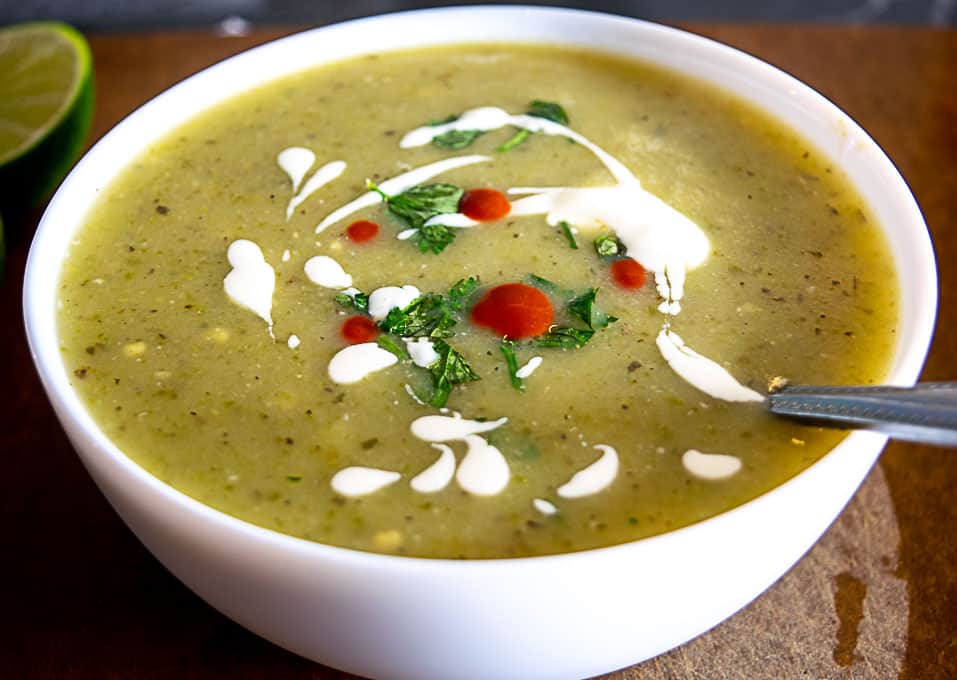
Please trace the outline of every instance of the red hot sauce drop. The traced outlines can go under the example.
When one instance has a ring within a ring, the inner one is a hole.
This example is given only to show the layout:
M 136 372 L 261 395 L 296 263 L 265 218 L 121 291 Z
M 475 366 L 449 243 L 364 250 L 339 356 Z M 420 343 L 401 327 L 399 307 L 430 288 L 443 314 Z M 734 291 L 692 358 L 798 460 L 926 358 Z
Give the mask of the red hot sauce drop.
M 474 220 L 482 222 L 493 221 L 500 219 L 508 215 L 511 209 L 511 204 L 503 193 L 491 188 L 479 188 L 465 192 L 459 203 L 459 210 L 466 216 Z
M 637 289 L 642 287 L 645 281 L 646 273 L 644 268 L 638 262 L 631 258 L 625 258 L 616 261 L 611 264 L 611 274 L 616 284 L 620 287 L 626 289 Z
M 360 220 L 352 223 L 346 228 L 346 236 L 354 242 L 360 243 L 370 241 L 378 235 L 379 229 L 379 225 L 375 222 L 364 220 Z
M 471 316 L 474 323 L 492 330 L 497 334 L 512 339 L 518 339 L 537 336 L 546 332 L 553 321 L 554 311 L 548 297 L 539 289 L 520 283 L 509 283 L 494 287 L 487 292 L 472 309 Z
M 379 332 L 375 323 L 369 318 L 358 316 L 354 316 L 347 319 L 343 324 L 341 331 L 342 336 L 349 344 L 358 344 L 372 341 L 377 337 Z

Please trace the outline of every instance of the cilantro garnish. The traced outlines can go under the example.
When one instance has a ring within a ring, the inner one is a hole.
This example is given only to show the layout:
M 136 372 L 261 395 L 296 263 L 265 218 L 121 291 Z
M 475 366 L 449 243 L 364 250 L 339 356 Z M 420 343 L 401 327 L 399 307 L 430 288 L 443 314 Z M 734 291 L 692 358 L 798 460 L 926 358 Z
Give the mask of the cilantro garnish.
M 426 293 L 415 300 L 403 309 L 393 308 L 380 323 L 380 327 L 385 331 L 401 337 L 447 337 L 453 334 L 451 329 L 459 320 L 448 307 L 444 296 L 433 293 Z
M 421 296 L 402 309 L 393 308 L 379 324 L 381 329 L 400 337 L 426 337 L 439 338 L 453 335 L 451 330 L 460 320 L 465 301 L 480 284 L 476 276 L 458 281 L 450 290 L 448 296 L 432 293 L 427 293 Z
M 470 145 L 477 138 L 484 133 L 482 130 L 457 130 L 453 129 L 432 138 L 432 144 L 440 148 L 455 150 L 462 149 Z
M 335 302 L 345 307 L 350 307 L 364 313 L 368 313 L 369 296 L 364 293 L 358 292 L 353 295 L 345 293 L 340 293 L 335 296 Z
M 596 306 L 595 303 L 597 292 L 597 288 L 591 288 L 583 293 L 567 301 L 565 307 L 568 312 L 574 316 L 580 319 L 592 330 L 604 328 L 615 321 L 617 321 L 617 317 L 609 315 Z
M 540 347 L 557 347 L 565 349 L 578 349 L 585 345 L 591 338 L 594 334 L 594 330 L 558 326 L 536 339 L 536 345 Z
M 439 408 L 444 406 L 452 389 L 455 385 L 481 379 L 476 375 L 462 355 L 451 347 L 444 340 L 434 340 L 433 345 L 440 358 L 430 366 L 429 370 L 433 377 L 434 385 L 432 395 L 428 402 L 432 406 Z
M 524 391 L 525 387 L 522 379 L 517 376 L 518 364 L 514 349 L 514 343 L 507 340 L 503 340 L 500 345 L 500 349 L 505 359 L 512 386 L 517 390 Z
M 388 206 L 389 212 L 403 220 L 412 228 L 420 229 L 427 220 L 437 215 L 457 212 L 460 199 L 464 193 L 464 189 L 450 184 L 438 183 L 436 184 L 414 186 L 402 193 L 392 196 L 386 195 L 374 187 L 384 198 Z
M 439 224 L 431 224 L 420 227 L 417 234 L 412 238 L 422 253 L 431 252 L 435 254 L 441 253 L 454 239 L 455 235 L 454 231 L 447 227 Z
M 531 274 L 525 279 L 528 283 L 547 293 L 565 299 L 564 306 L 569 315 L 583 322 L 586 328 L 578 328 L 566 326 L 554 326 L 546 333 L 535 340 L 536 345 L 542 347 L 558 347 L 566 349 L 576 349 L 585 345 L 593 336 L 596 331 L 606 327 L 618 319 L 602 311 L 595 303 L 598 289 L 590 288 L 581 293 L 577 294 L 537 275 Z
M 409 356 L 407 352 L 396 340 L 392 335 L 384 334 L 377 337 L 377 344 L 384 349 L 392 353 L 401 361 L 409 359 Z
M 595 239 L 594 243 L 594 247 L 598 255 L 602 257 L 616 257 L 625 253 L 625 247 L 614 235 L 604 235 Z
M 522 128 L 511 137 L 498 147 L 496 149 L 497 152 L 506 152 L 519 145 L 531 134 L 529 130 Z
M 403 221 L 411 228 L 418 230 L 414 241 L 422 252 L 432 252 L 438 255 L 456 236 L 448 227 L 439 224 L 424 226 L 429 219 L 438 215 L 456 213 L 464 190 L 454 185 L 441 183 L 414 186 L 404 192 L 394 195 L 388 195 L 370 181 L 366 183 L 370 189 L 380 194 L 386 203 L 389 212 Z
M 539 100 L 535 100 L 530 103 L 526 114 L 537 117 L 544 118 L 562 125 L 567 125 L 569 122 L 569 118 L 562 106 L 556 103 Z
M 459 130 L 451 129 L 432 138 L 432 144 L 437 147 L 445 149 L 457 150 L 465 148 L 471 144 L 486 131 L 477 129 Z M 539 100 L 530 102 L 526 111 L 526 115 L 542 118 L 563 125 L 569 124 L 569 118 L 562 106 L 556 103 Z M 518 146 L 528 138 L 531 133 L 528 129 L 519 129 L 514 135 L 496 149 L 499 152 L 506 152 Z M 458 120 L 458 116 L 452 115 L 444 119 L 430 121 L 428 125 L 434 127 L 450 123 Z
M 447 303 L 450 308 L 457 312 L 462 311 L 467 300 L 475 291 L 479 286 L 480 282 L 478 277 L 468 277 L 470 278 L 460 280 L 450 288 L 447 298 Z
M 559 224 L 560 229 L 567 240 L 571 249 L 577 250 L 578 248 L 577 242 L 574 235 L 571 230 L 570 225 L 565 221 L 561 221 Z
M 469 298 L 479 285 L 479 280 L 475 277 L 459 280 L 446 294 L 427 293 L 419 297 L 404 308 L 393 308 L 378 325 L 386 334 L 379 337 L 378 342 L 383 348 L 395 354 L 402 360 L 408 359 L 408 354 L 393 338 L 429 337 L 439 357 L 428 369 L 433 382 L 431 395 L 420 395 L 422 401 L 436 407 L 444 406 L 454 385 L 480 379 L 463 356 L 442 339 L 454 335 L 453 328 L 461 319 L 461 315 Z
M 564 125 L 569 124 L 569 118 L 562 106 L 556 103 L 539 100 L 535 100 L 530 102 L 526 111 L 526 115 L 542 118 Z M 529 130 L 522 128 L 495 150 L 499 152 L 506 152 L 514 148 L 519 145 L 527 139 L 531 133 Z

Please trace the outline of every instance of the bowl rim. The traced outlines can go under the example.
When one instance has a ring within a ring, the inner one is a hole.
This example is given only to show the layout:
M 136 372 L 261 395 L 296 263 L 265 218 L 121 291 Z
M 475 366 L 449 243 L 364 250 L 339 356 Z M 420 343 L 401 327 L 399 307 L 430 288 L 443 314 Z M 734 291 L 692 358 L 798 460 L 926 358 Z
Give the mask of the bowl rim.
M 908 185 L 886 153 L 850 116 L 821 94 L 788 73 L 744 51 L 691 32 L 651 22 L 596 11 L 538 6 L 488 6 L 445 7 L 404 11 L 361 18 L 302 31 L 248 49 L 189 76 L 136 108 L 92 146 L 57 190 L 42 217 L 30 249 L 24 277 L 23 310 L 30 353 L 55 412 L 84 463 L 89 467 L 85 452 L 71 440 L 80 435 L 93 443 L 97 456 L 121 475 L 151 491 L 155 497 L 202 522 L 249 540 L 316 558 L 396 569 L 496 569 L 593 559 L 625 551 L 653 549 L 656 545 L 677 541 L 735 520 L 739 514 L 758 510 L 766 500 L 847 454 L 862 455 L 861 446 L 873 453 L 872 465 L 888 438 L 869 432 L 853 432 L 815 462 L 781 484 L 752 499 L 716 515 L 664 533 L 609 546 L 546 555 L 463 560 L 375 553 L 298 538 L 247 521 L 208 506 L 154 476 L 124 453 L 101 431 L 70 384 L 67 370 L 59 355 L 55 318 L 55 298 L 41 297 L 43 273 L 37 261 L 60 240 L 69 240 L 81 226 L 93 199 L 84 204 L 83 217 L 74 217 L 70 229 L 61 228 L 61 217 L 69 214 L 72 189 L 96 156 L 115 143 L 121 132 L 138 124 L 148 114 L 200 85 L 284 45 L 306 44 L 336 32 L 362 30 L 367 24 L 429 18 L 438 15 L 473 16 L 477 13 L 504 19 L 530 13 L 549 19 L 606 22 L 606 30 L 624 26 L 629 31 L 644 30 L 703 49 L 716 51 L 725 58 L 789 88 L 789 92 L 822 109 L 879 158 L 889 182 L 905 192 L 899 197 L 903 207 L 923 229 L 911 235 L 919 258 L 930 265 L 924 272 L 923 300 L 918 301 L 920 312 L 905 348 L 899 334 L 893 357 L 895 365 L 889 371 L 889 383 L 905 385 L 915 383 L 927 355 L 936 319 L 938 284 L 933 248 L 923 217 Z M 543 40 L 505 40 L 439 40 L 383 49 L 363 49 L 342 57 L 323 59 L 274 74 L 270 80 L 369 53 L 469 42 L 476 44 L 513 43 L 542 44 Z M 108 184 L 152 142 L 174 131 L 183 121 L 168 125 L 128 157 L 103 184 Z M 258 81 L 214 103 L 191 109 L 185 121 L 236 95 L 262 86 Z M 727 90 L 731 90 L 672 64 L 659 63 L 648 57 L 646 61 Z M 562 39 L 560 46 L 602 50 Z M 603 51 L 626 59 L 639 60 L 614 48 Z M 54 260 L 62 267 L 66 250 Z

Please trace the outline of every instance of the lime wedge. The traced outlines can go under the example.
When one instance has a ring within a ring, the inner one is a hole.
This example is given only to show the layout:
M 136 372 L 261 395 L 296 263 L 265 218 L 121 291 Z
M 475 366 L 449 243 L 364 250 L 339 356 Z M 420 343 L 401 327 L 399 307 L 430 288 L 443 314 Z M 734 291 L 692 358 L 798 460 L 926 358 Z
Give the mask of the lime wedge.
M 90 126 L 93 106 L 92 60 L 87 42 L 75 29 L 59 22 L 21 24 L 0 29 L 0 207 L 9 210 L 28 208 L 57 185 L 79 155 Z

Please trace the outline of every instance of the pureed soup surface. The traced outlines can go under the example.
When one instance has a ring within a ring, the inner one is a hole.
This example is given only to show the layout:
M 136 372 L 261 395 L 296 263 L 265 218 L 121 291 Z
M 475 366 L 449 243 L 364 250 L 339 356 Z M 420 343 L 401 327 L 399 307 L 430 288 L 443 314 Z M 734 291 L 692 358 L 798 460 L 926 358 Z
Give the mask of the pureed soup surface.
M 367 56 L 287 77 L 215 107 L 148 149 L 100 197 L 65 261 L 60 287 L 59 333 L 73 383 L 107 436 L 151 473 L 207 504 L 262 526 L 327 544 L 417 556 L 487 558 L 556 553 L 619 543 L 671 530 L 731 508 L 776 486 L 819 458 L 844 435 L 769 417 L 761 400 L 774 376 L 809 384 L 865 384 L 881 380 L 892 353 L 898 301 L 896 277 L 883 237 L 854 191 L 814 148 L 753 107 L 702 83 L 666 71 L 589 52 L 513 45 L 474 45 Z

